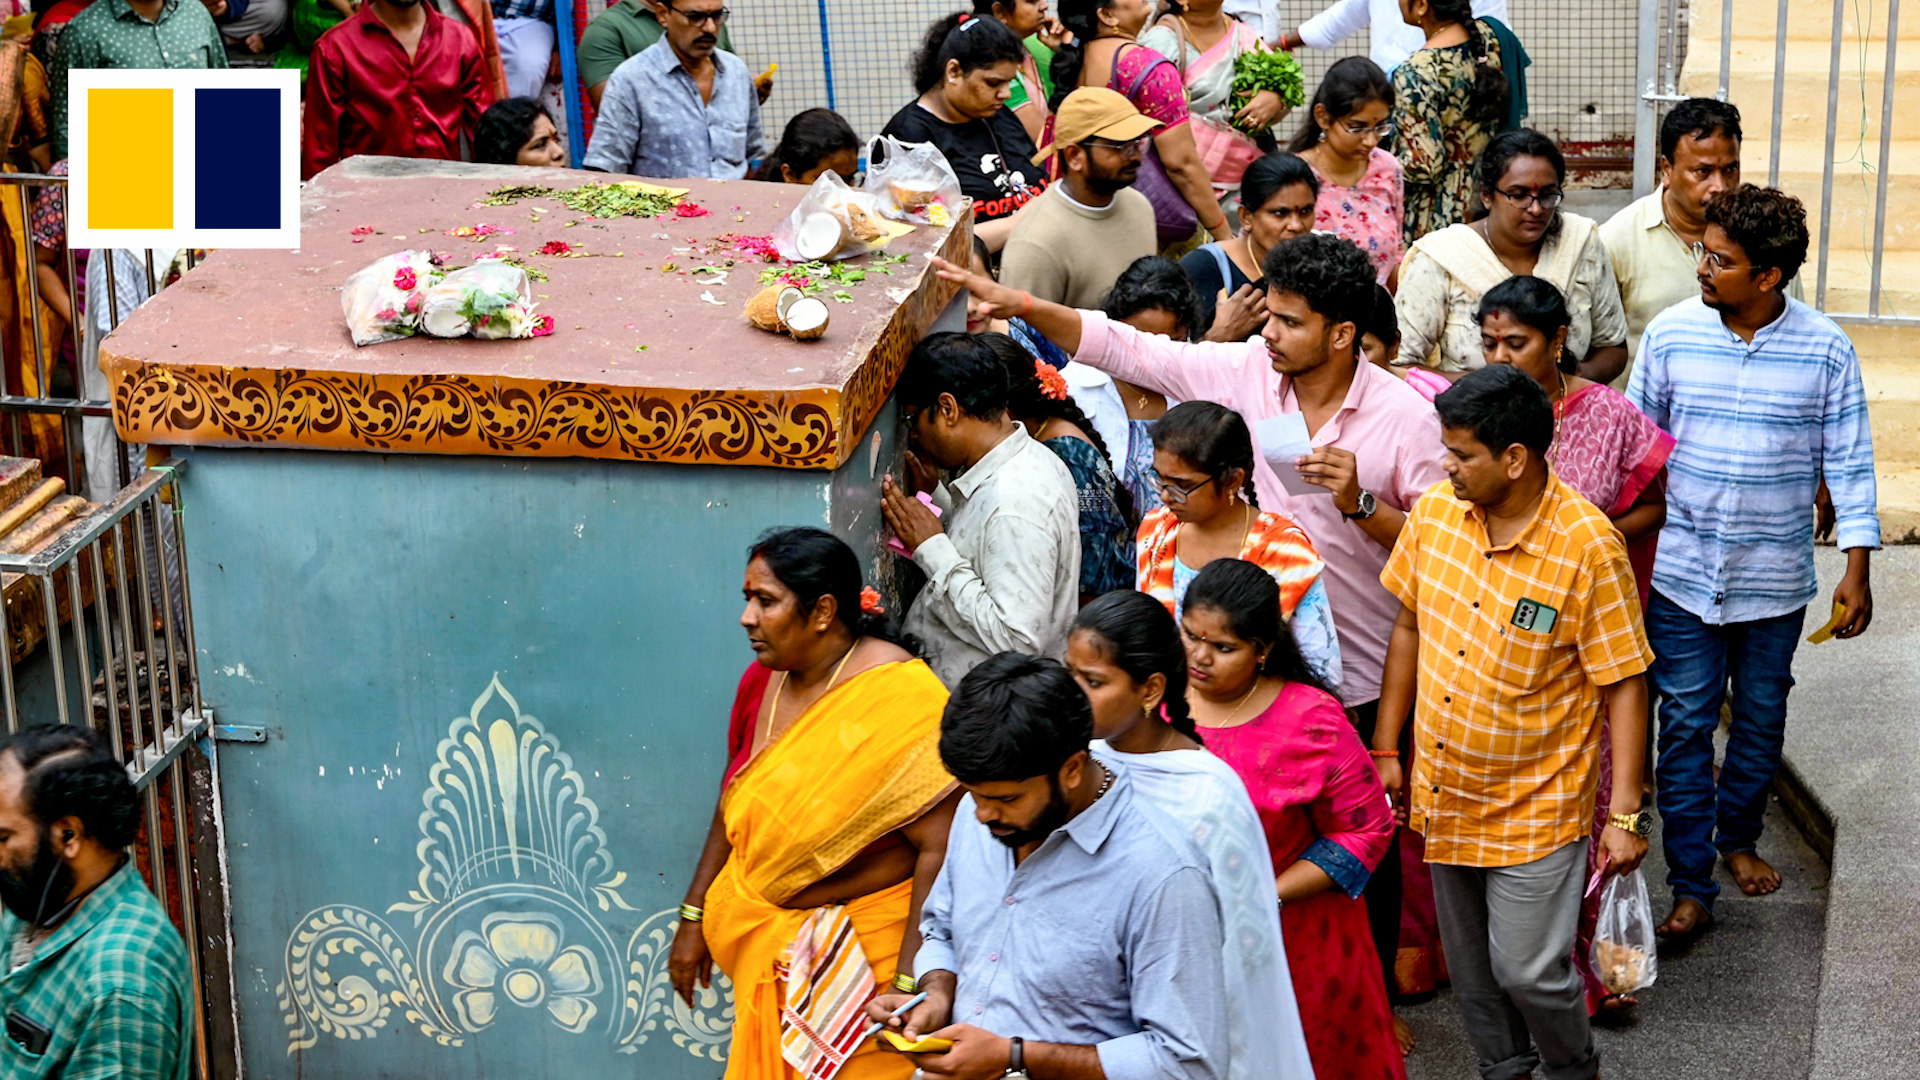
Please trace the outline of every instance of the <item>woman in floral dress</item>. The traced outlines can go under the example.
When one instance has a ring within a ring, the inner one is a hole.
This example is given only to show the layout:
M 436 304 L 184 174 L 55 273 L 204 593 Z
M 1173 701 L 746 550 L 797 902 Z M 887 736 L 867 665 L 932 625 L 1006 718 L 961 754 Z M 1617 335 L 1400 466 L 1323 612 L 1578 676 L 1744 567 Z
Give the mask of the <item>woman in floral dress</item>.
M 1404 239 L 1408 246 L 1431 231 L 1468 220 L 1474 194 L 1473 164 L 1503 119 L 1508 87 L 1497 40 L 1484 21 L 1472 18 L 1470 0 L 1400 0 L 1404 20 L 1427 34 L 1426 45 L 1394 71 L 1394 121 L 1398 135 L 1397 154 L 1404 171 L 1405 205 Z

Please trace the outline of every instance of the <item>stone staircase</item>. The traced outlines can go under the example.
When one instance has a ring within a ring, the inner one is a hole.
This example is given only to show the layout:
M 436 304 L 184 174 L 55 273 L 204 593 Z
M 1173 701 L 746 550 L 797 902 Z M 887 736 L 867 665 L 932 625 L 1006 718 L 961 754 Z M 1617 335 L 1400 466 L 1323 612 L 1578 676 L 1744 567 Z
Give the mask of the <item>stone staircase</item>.
M 1734 5 L 1729 98 L 1741 109 L 1745 131 L 1742 156 L 1746 179 L 1765 184 L 1775 141 L 1779 142 L 1779 186 L 1805 201 L 1815 244 L 1802 279 L 1808 301 L 1814 301 L 1821 268 L 1818 260 L 1828 89 L 1833 37 L 1832 5 L 1814 0 L 1795 0 L 1789 5 L 1781 130 L 1771 131 L 1778 6 L 1773 0 L 1691 0 L 1690 37 L 1681 92 L 1710 96 L 1718 89 L 1722 4 Z M 1833 186 L 1824 309 L 1833 313 L 1865 313 L 1869 310 L 1882 100 L 1885 88 L 1888 0 L 1847 0 L 1841 28 L 1839 100 L 1835 123 Z M 1920 336 L 1920 327 L 1849 326 L 1848 330 L 1861 356 L 1874 427 L 1883 533 L 1888 541 L 1920 542 Z M 1888 167 L 1887 225 L 1881 269 L 1880 314 L 1920 317 L 1920 121 L 1920 8 L 1907 4 L 1899 30 L 1893 77 L 1895 126 Z

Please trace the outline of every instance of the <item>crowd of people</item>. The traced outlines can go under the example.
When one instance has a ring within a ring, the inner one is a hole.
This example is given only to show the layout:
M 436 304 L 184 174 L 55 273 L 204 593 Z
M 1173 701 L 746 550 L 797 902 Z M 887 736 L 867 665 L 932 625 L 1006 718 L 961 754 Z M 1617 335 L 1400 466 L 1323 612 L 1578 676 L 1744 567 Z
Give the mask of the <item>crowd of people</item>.
M 1600 879 L 1637 870 L 1658 808 L 1672 904 L 1658 932 L 1687 938 L 1712 926 L 1719 861 L 1752 896 L 1782 884 L 1755 849 L 1784 731 L 1794 652 L 1816 592 L 1815 537 L 1833 536 L 1848 562 L 1833 600 L 1842 639 L 1871 623 L 1870 553 L 1879 545 L 1872 449 L 1858 362 L 1845 334 L 1789 293 L 1808 252 L 1806 213 L 1789 194 L 1740 182 L 1740 113 L 1713 99 L 1677 102 L 1659 130 L 1659 188 L 1602 224 L 1564 210 L 1568 166 L 1553 140 L 1524 126 L 1526 55 L 1499 2 L 1343 0 L 1297 29 L 1233 0 L 981 0 L 929 26 L 911 68 L 914 94 L 881 133 L 939 149 L 971 202 L 971 265 L 935 264 L 966 296 L 965 331 L 931 333 L 911 352 L 895 394 L 910 449 L 879 495 L 886 524 L 906 553 L 892 612 L 849 544 L 814 527 L 770 532 L 747 555 L 742 624 L 755 655 L 734 696 L 716 812 L 682 904 L 669 972 L 683 998 L 724 970 L 735 989 L 730 1077 L 1403 1078 L 1410 1037 L 1391 1004 L 1449 979 L 1483 1077 L 1598 1075 L 1589 1018 L 1636 1002 L 1609 989 L 1590 962 Z M 298 49 L 306 72 L 302 174 L 366 153 L 560 168 L 567 162 L 560 117 L 536 96 L 553 63 L 552 0 L 97 1 L 54 6 L 10 53 L 45 102 L 21 113 L 11 167 L 64 167 L 68 69 L 225 65 L 230 50 Z M 721 0 L 621 0 L 585 29 L 580 80 L 593 114 L 586 168 L 659 177 L 856 178 L 863 140 L 831 109 L 798 112 L 769 149 L 759 113 L 773 86 L 733 52 Z M 54 995 L 86 995 L 70 974 L 134 931 L 167 946 L 121 860 L 119 789 L 61 797 L 107 751 L 35 733 L 0 752 L 0 891 L 7 939 Z M 1371 21 L 1373 55 L 1341 58 L 1294 114 L 1272 91 L 1234 99 L 1234 58 L 1249 50 L 1332 46 Z M 68 1040 L 70 1060 L 117 1061 L 119 1075 L 169 1075 L 125 1045 L 168 1025 L 180 987 L 115 985 L 112 1029 Z M 31 216 L 43 296 L 70 320 L 119 265 L 64 279 L 59 192 L 45 191 Z M 60 936 L 92 935 L 94 952 L 34 950 Z

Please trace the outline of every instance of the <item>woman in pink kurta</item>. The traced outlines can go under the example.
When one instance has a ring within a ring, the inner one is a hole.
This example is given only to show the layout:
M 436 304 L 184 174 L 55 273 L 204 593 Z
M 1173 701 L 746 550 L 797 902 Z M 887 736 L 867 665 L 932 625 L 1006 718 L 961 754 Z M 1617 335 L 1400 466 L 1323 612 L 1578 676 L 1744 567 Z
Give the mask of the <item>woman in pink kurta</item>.
M 1190 710 L 1209 750 L 1234 769 L 1254 802 L 1271 850 L 1281 911 L 1281 928 L 1310 1055 L 1317 1080 L 1404 1080 L 1405 1076 L 1361 891 L 1389 844 L 1395 822 L 1369 755 L 1337 698 L 1317 684 L 1279 614 L 1279 589 L 1267 572 L 1241 559 L 1216 559 L 1201 570 L 1187 590 L 1181 625 L 1187 648 Z
M 1288 147 L 1310 164 L 1320 182 L 1316 210 L 1316 228 L 1347 238 L 1366 251 L 1375 268 L 1378 283 L 1392 287 L 1404 250 L 1404 212 L 1403 173 L 1400 161 L 1378 144 L 1394 131 L 1390 118 L 1395 99 L 1392 81 L 1372 60 L 1357 56 L 1340 60 L 1329 68 L 1317 91 L 1306 122 Z
M 1509 363 L 1533 376 L 1553 400 L 1556 422 L 1555 437 L 1547 460 L 1556 474 L 1612 520 L 1626 541 L 1642 605 L 1647 599 L 1657 538 L 1665 519 L 1665 466 L 1676 440 L 1643 414 L 1623 395 L 1607 386 L 1578 378 L 1564 345 L 1570 318 L 1564 297 L 1552 283 L 1533 276 L 1515 276 L 1487 291 L 1478 310 L 1486 363 Z M 1633 998 L 1608 994 L 1592 966 L 1589 954 L 1601 896 L 1597 889 L 1584 899 L 1575 947 L 1574 963 L 1585 984 L 1590 1013 L 1613 1004 L 1634 1005 Z M 1603 714 L 1598 769 L 1598 791 L 1611 791 L 1611 741 Z M 1609 804 L 1597 798 L 1589 857 L 1596 869 L 1601 856 L 1599 838 L 1607 823 Z

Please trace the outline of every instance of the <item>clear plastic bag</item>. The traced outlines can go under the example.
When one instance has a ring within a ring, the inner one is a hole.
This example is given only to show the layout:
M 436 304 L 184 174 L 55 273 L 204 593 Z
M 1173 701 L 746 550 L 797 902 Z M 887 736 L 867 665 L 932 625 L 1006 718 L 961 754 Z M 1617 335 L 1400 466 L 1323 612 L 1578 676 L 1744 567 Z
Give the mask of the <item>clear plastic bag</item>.
M 796 262 L 829 261 L 853 257 L 883 248 L 894 235 L 908 230 L 883 219 L 875 195 L 850 188 L 838 174 L 828 169 L 822 173 L 790 215 L 772 233 L 774 243 L 782 258 Z
M 867 148 L 868 166 L 864 189 L 875 197 L 880 213 L 895 220 L 940 226 L 950 224 L 963 199 L 960 184 L 950 164 L 939 150 L 930 143 L 908 144 L 889 136 L 879 136 Z
M 343 289 L 342 306 L 353 341 L 358 347 L 415 336 L 420 330 L 425 291 L 441 279 L 441 272 L 433 265 L 429 251 L 405 250 L 382 257 L 350 276 Z
M 1656 941 L 1652 908 L 1643 876 L 1637 869 L 1632 873 L 1609 878 L 1603 888 L 1591 953 L 1593 966 L 1606 990 L 1612 994 L 1625 994 L 1652 987 L 1657 977 Z
M 524 338 L 533 336 L 535 304 L 528 275 L 522 268 L 498 261 L 486 261 L 448 274 L 425 293 L 420 329 L 433 337 Z

